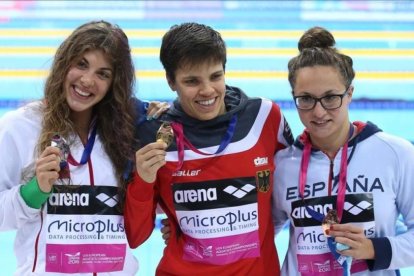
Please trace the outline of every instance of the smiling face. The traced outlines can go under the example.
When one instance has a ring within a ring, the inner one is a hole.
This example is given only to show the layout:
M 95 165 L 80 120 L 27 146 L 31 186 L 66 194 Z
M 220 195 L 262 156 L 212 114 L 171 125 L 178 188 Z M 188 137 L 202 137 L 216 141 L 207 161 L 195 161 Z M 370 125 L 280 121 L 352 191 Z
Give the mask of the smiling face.
M 342 104 L 339 108 L 332 110 L 327 110 L 323 108 L 319 101 L 313 109 L 309 110 L 302 110 L 298 109 L 299 116 L 302 122 L 309 132 L 313 144 L 321 149 L 327 148 L 339 148 L 347 138 L 349 127 L 349 123 L 348 106 L 351 102 L 353 90 L 352 86 L 348 89 L 348 93 L 343 97 Z M 318 98 L 329 95 L 336 94 L 343 94 L 346 89 L 345 85 L 337 69 L 331 66 L 314 66 L 310 67 L 304 67 L 298 70 L 296 74 L 296 79 L 294 87 L 294 96 L 310 96 Z
M 225 93 L 225 79 L 223 66 L 221 62 L 206 62 L 198 65 L 183 66 L 176 70 L 175 75 L 175 81 L 168 79 L 168 82 L 172 90 L 177 91 L 181 105 L 185 113 L 190 116 L 199 120 L 210 120 L 225 113 L 225 105 L 224 101 Z
M 81 116 L 85 119 L 90 119 L 92 112 L 92 108 L 105 97 L 111 85 L 113 78 L 113 69 L 111 64 L 102 50 L 91 50 L 86 52 L 77 60 L 70 67 L 65 79 L 64 85 L 66 100 L 71 110 L 73 118 Z

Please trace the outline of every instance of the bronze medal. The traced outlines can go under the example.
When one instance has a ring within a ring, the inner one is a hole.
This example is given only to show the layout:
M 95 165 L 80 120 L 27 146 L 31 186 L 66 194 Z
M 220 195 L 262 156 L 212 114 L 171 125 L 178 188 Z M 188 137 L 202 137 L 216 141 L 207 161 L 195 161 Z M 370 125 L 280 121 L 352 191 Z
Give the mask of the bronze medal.
M 325 236 L 329 236 L 327 230 L 329 230 L 331 225 L 340 223 L 337 215 L 337 211 L 333 209 L 332 209 L 328 211 L 322 222 L 322 226 L 323 232 L 325 235 Z

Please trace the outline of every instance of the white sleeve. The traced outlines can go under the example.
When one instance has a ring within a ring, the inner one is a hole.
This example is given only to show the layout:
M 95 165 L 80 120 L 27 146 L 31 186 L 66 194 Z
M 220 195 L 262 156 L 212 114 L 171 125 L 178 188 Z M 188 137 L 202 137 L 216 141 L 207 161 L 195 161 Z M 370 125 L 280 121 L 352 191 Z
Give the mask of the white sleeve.
M 283 198 L 281 178 L 278 170 L 279 166 L 278 165 L 280 161 L 277 157 L 277 153 L 274 158 L 274 161 L 276 168 L 274 175 L 274 181 L 272 199 L 272 209 L 273 221 L 275 229 L 275 233 L 277 234 L 281 231 L 285 224 L 288 219 L 288 216 L 284 210 L 283 206 L 282 205 Z
M 24 128 L 19 128 L 10 116 L 5 115 L 0 120 L 0 158 L 2 159 L 0 163 L 0 231 L 13 230 L 18 228 L 28 220 L 39 214 L 39 210 L 31 208 L 27 206 L 20 194 L 22 167 L 23 163 L 21 159 L 22 154 L 18 151 L 20 150 L 16 142 L 15 134 L 19 132 L 21 140 L 25 138 L 21 136 L 27 135 Z
M 401 151 L 397 152 L 399 158 L 398 171 L 396 176 L 397 180 L 395 189 L 397 198 L 396 199 L 397 208 L 401 213 L 402 216 L 407 227 L 407 231 L 405 233 L 391 237 L 387 237 L 390 242 L 392 250 L 392 257 L 390 265 L 388 269 L 396 269 L 414 265 L 414 206 L 413 202 L 414 184 L 414 146 L 407 141 L 403 141 L 403 147 Z

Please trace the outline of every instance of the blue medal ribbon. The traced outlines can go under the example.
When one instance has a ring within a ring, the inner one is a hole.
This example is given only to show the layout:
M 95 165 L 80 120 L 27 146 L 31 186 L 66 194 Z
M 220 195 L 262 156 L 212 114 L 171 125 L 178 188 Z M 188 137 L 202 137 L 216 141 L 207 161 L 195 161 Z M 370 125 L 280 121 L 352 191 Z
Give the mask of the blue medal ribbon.
M 184 136 L 183 127 L 181 123 L 175 122 L 171 122 L 171 126 L 174 132 L 176 140 L 178 155 L 179 163 L 178 161 L 177 171 L 182 167 L 184 160 L 184 148 L 187 147 L 191 150 L 199 154 L 206 155 L 213 155 L 221 153 L 228 145 L 230 143 L 234 133 L 237 122 L 237 116 L 235 113 L 230 120 L 229 125 L 223 138 L 216 152 L 214 153 L 206 153 L 194 147 L 190 141 Z
M 74 166 L 78 166 L 86 164 L 88 161 L 93 148 L 96 136 L 97 131 L 97 127 L 95 123 L 90 134 L 90 135 L 84 148 L 80 162 L 77 162 L 69 152 L 68 159 L 68 161 L 70 164 Z

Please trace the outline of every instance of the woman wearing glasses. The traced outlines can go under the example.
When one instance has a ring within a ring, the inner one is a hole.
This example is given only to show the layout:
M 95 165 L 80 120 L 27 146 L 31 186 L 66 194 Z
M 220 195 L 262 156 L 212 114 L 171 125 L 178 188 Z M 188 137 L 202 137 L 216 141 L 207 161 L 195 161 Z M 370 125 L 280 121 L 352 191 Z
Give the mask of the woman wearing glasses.
M 275 158 L 276 169 L 273 197 L 274 201 L 273 214 L 278 231 L 289 218 L 290 238 L 288 250 L 282 269 L 282 275 L 397 275 L 399 268 L 414 265 L 414 205 L 412 199 L 414 176 L 414 148 L 412 144 L 402 139 L 385 133 L 372 123 L 350 122 L 348 111 L 354 91 L 352 83 L 355 74 L 352 65 L 352 59 L 334 49 L 335 41 L 331 33 L 319 26 L 306 31 L 299 41 L 299 55 L 291 59 L 288 65 L 290 82 L 293 96 L 300 118 L 305 127 L 304 132 L 298 137 L 293 146 L 278 152 Z M 395 225 L 401 213 L 408 228 L 407 232 L 396 236 Z

